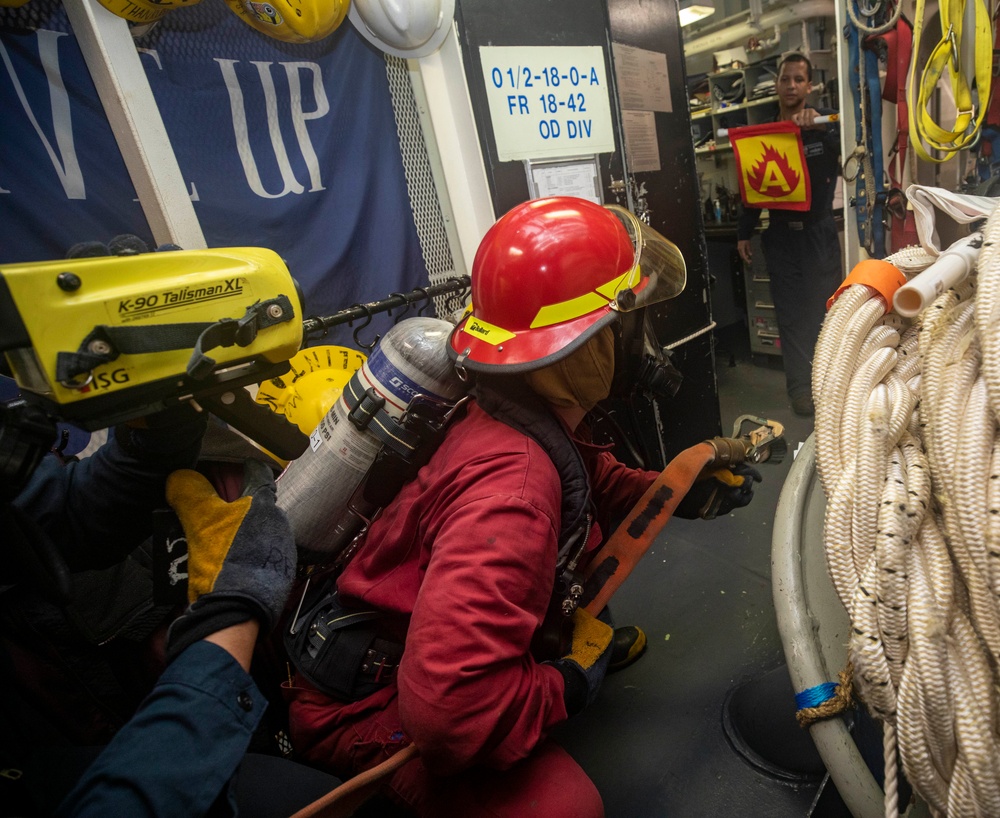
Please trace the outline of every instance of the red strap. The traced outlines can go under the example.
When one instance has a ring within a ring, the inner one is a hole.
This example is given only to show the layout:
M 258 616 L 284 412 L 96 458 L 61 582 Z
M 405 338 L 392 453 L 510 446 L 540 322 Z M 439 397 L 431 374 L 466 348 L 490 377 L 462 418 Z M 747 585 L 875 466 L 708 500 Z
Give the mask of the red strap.
M 889 164 L 890 184 L 892 188 L 901 189 L 903 181 L 899 178 L 905 165 L 908 142 L 908 109 L 905 82 L 912 54 L 912 28 L 901 15 L 893 30 L 866 38 L 866 44 L 874 40 L 884 40 L 888 52 L 886 77 L 881 99 L 897 104 L 897 142 L 896 147 L 897 159 Z M 893 215 L 891 220 L 890 243 L 892 253 L 905 247 L 918 243 L 912 211 L 907 210 L 904 218 Z M 894 176 L 891 169 L 894 165 L 900 171 Z
M 898 42 L 898 32 L 895 28 L 880 35 L 873 35 L 866 38 L 866 43 L 872 40 L 882 39 L 887 47 L 888 55 L 885 81 L 882 91 L 882 99 L 891 102 L 896 102 L 899 90 L 898 81 L 898 64 L 894 56 L 897 52 Z
M 996 93 L 997 79 L 1000 74 L 1000 25 L 996 29 L 993 56 L 993 76 L 994 80 L 991 84 L 991 93 L 989 106 L 984 121 L 984 125 L 1000 126 L 1000 94 Z
M 899 158 L 899 169 L 904 168 L 908 143 L 908 109 L 905 82 L 911 59 L 912 47 L 912 26 L 901 16 L 897 22 L 898 42 L 896 61 L 898 66 L 897 75 L 900 79 L 897 94 L 897 126 L 898 130 L 897 147 Z M 891 250 L 895 252 L 907 246 L 915 245 L 919 243 L 915 225 L 915 218 L 912 210 L 907 208 L 904 220 L 900 220 L 894 217 L 891 228 Z

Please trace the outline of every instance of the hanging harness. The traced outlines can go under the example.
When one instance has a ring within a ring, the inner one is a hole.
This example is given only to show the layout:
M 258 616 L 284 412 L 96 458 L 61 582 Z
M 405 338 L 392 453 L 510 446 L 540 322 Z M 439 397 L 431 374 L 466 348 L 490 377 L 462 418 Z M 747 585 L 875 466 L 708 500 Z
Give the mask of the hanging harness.
M 871 31 L 858 20 L 857 0 L 848 3 L 851 20 L 845 25 L 844 34 L 848 41 L 852 95 L 855 105 L 856 148 L 845 163 L 843 174 L 845 182 L 855 181 L 855 202 L 859 242 L 872 257 L 881 258 L 885 256 L 885 243 L 883 213 L 886 200 L 881 143 L 881 90 L 878 71 L 878 58 L 876 52 L 860 48 L 860 30 Z M 869 18 L 875 10 L 865 9 Z M 853 161 L 855 165 L 852 172 L 849 167 Z M 879 104 L 873 104 L 873 100 L 879 100 Z

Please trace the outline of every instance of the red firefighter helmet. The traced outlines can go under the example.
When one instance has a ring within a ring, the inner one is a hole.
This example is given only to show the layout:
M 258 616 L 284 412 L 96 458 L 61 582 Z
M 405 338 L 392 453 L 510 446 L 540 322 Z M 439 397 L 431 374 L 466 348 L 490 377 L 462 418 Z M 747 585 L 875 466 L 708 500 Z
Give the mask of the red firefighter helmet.
M 451 335 L 449 353 L 460 367 L 479 372 L 525 372 L 545 367 L 572 353 L 620 314 L 677 296 L 686 284 L 686 266 L 682 255 L 675 245 L 620 206 L 603 206 L 576 197 L 554 197 L 528 201 L 513 208 L 490 228 L 479 246 L 472 268 L 472 307 Z

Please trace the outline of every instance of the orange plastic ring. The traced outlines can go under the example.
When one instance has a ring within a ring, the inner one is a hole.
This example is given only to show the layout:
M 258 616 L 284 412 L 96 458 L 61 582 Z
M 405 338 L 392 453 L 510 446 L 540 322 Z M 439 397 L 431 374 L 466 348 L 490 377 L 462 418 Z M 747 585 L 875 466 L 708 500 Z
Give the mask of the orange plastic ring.
M 843 291 L 855 284 L 863 284 L 875 290 L 877 294 L 883 301 L 887 310 L 892 306 L 894 293 L 907 282 L 902 272 L 893 265 L 883 260 L 875 259 L 866 259 L 857 264 L 831 297 L 827 301 L 826 306 L 828 311 Z

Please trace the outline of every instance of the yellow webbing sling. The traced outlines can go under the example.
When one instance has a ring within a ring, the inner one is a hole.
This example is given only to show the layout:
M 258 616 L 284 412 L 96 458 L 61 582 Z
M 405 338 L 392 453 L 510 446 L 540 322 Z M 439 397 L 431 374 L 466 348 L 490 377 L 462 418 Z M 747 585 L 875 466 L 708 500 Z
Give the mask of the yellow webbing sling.
M 914 148 L 920 159 L 940 163 L 952 158 L 957 152 L 974 144 L 985 117 L 989 102 L 992 73 L 993 32 L 989 9 L 985 0 L 972 0 L 975 9 L 974 40 L 975 79 L 979 102 L 978 112 L 973 104 L 971 87 L 959 64 L 966 0 L 941 0 L 940 11 L 942 38 L 932 52 L 920 76 L 919 82 L 915 81 L 918 68 L 914 66 L 913 79 L 908 88 L 909 128 Z M 948 67 L 950 84 L 958 112 L 953 127 L 948 129 L 938 124 L 928 112 L 936 87 Z M 918 59 L 924 16 L 925 0 L 916 0 L 916 12 L 913 33 L 913 58 Z M 933 149 L 942 153 L 937 157 L 931 155 L 924 146 L 925 142 Z

